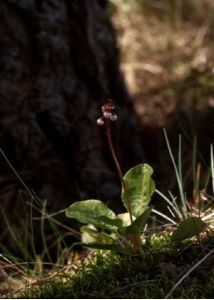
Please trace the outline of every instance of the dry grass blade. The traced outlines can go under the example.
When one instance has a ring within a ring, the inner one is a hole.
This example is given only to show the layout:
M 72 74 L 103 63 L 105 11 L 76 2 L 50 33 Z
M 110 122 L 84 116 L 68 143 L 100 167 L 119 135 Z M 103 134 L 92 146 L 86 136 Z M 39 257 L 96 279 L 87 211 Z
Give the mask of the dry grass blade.
M 77 231 L 65 225 L 61 222 L 53 218 L 53 216 L 55 216 L 59 214 L 64 212 L 65 210 L 63 209 L 57 212 L 50 214 L 46 213 L 39 208 L 35 205 L 31 203 L 27 202 L 27 204 L 31 205 L 32 207 L 33 208 L 40 213 L 41 213 L 42 217 L 36 218 L 34 216 L 34 220 L 41 220 L 42 218 L 47 219 L 51 219 L 52 222 L 61 227 L 69 231 L 74 237 L 79 238 L 80 238 L 80 233 Z
M 27 279 L 27 274 L 26 276 L 25 272 L 21 271 L 23 270 L 19 268 L 18 269 L 17 264 L 15 264 L 12 262 L 7 258 L 1 254 L 0 253 L 0 258 L 1 258 L 8 263 L 11 268 L 14 269 L 26 279 Z M 3 268 L 4 270 L 4 267 Z
M 71 273 L 71 270 L 76 271 L 81 267 L 84 261 L 88 256 L 88 252 L 87 252 L 82 255 L 78 256 L 77 260 L 73 260 L 58 270 L 53 271 L 50 275 L 44 276 L 43 278 L 32 280 L 26 284 L 24 288 L 22 287 L 10 294 L 13 295 L 17 295 L 20 293 L 24 292 L 32 287 L 37 286 L 45 282 L 47 282 L 56 277 L 59 276 L 63 275 L 63 277 L 66 281 L 66 273 Z M 68 279 L 70 276 L 71 275 L 68 275 Z

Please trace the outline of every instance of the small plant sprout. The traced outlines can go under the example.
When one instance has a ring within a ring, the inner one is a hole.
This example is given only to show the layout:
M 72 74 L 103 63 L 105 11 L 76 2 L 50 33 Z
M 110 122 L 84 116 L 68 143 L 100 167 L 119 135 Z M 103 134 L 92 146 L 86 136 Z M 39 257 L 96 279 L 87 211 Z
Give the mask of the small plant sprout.
M 66 211 L 66 215 L 83 223 L 88 225 L 81 227 L 82 237 L 82 245 L 93 248 L 109 250 L 113 250 L 122 253 L 130 254 L 130 251 L 141 251 L 142 245 L 142 235 L 153 207 L 149 206 L 150 201 L 155 189 L 155 184 L 152 178 L 153 170 L 148 164 L 140 164 L 132 168 L 123 176 L 114 148 L 111 135 L 111 122 L 115 122 L 118 118 L 115 110 L 115 106 L 110 98 L 101 108 L 102 116 L 97 119 L 97 124 L 105 127 L 105 131 L 108 143 L 122 187 L 121 192 L 121 199 L 127 211 L 126 213 L 119 214 L 117 215 L 100 200 L 92 199 L 76 202 L 71 205 Z

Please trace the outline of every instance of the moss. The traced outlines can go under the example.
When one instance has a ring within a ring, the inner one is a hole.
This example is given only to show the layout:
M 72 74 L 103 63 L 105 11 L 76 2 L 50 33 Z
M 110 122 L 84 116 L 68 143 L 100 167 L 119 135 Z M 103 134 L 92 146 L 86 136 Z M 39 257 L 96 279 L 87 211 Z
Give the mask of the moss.
M 77 272 L 69 273 L 62 273 L 58 276 L 37 286 L 26 289 L 25 291 L 15 296 L 20 298 L 164 298 L 181 277 L 214 246 L 214 237 L 205 238 L 199 243 L 191 240 L 185 243 L 175 244 L 170 243 L 169 236 L 170 235 L 166 234 L 159 237 L 154 235 L 144 244 L 144 251 L 142 255 L 123 256 L 111 252 L 95 251 L 87 261 Z M 214 275 L 210 272 L 214 266 L 212 258 L 206 260 L 203 264 L 192 272 L 175 290 L 170 297 L 177 298 L 210 298 L 214 293 Z

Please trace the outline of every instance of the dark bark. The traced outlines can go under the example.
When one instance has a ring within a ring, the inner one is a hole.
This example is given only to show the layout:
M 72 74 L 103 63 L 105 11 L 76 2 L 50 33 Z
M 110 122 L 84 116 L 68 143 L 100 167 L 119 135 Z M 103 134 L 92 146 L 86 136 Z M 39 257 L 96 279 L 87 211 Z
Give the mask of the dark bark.
M 119 70 L 119 57 L 115 33 L 110 21 L 106 0 L 18 0 L 6 0 L 0 2 L 0 64 L 1 68 L 0 77 L 0 145 L 6 155 L 29 187 L 33 188 L 40 197 L 47 198 L 48 202 L 53 210 L 68 206 L 71 200 L 79 197 L 76 186 L 80 189 L 83 197 L 103 195 L 104 199 L 115 194 L 117 183 L 112 162 L 107 147 L 103 130 L 97 126 L 96 120 L 99 115 L 100 107 L 108 97 L 112 98 L 117 105 L 119 120 L 115 126 L 114 138 L 121 163 L 124 170 L 143 159 L 140 144 L 138 140 L 136 120 L 132 108 L 132 103 L 126 91 L 122 77 Z M 17 200 L 18 190 L 23 189 L 16 177 L 1 157 L 0 182 L 1 199 L 6 201 L 9 206 Z

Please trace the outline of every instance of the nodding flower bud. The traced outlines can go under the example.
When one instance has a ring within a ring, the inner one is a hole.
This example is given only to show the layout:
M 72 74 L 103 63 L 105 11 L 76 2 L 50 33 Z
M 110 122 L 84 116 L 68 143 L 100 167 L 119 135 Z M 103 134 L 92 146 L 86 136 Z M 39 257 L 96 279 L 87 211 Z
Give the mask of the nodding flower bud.
M 112 121 L 116 121 L 118 117 L 116 114 L 112 114 L 114 115 L 111 115 L 110 120 Z
M 106 103 L 101 107 L 102 115 L 98 120 L 97 118 L 97 124 L 102 126 L 103 125 L 105 124 L 105 119 L 109 119 L 111 121 L 116 121 L 118 116 L 116 114 L 114 111 L 115 109 L 115 107 L 111 99 L 108 99 Z
M 111 99 L 108 99 L 106 103 L 106 105 L 105 103 L 102 107 L 102 112 L 111 111 L 112 111 L 116 108 L 115 107 Z
M 99 126 L 103 126 L 104 125 L 104 121 L 102 117 L 101 117 L 97 119 L 97 123 Z
M 110 112 L 104 111 L 103 113 L 103 117 L 106 118 L 107 118 L 111 119 L 112 115 L 112 113 Z

